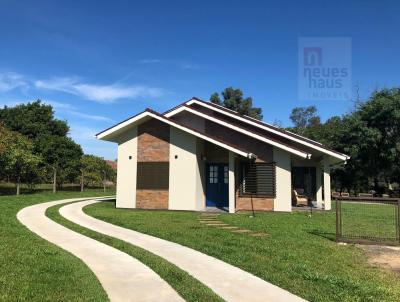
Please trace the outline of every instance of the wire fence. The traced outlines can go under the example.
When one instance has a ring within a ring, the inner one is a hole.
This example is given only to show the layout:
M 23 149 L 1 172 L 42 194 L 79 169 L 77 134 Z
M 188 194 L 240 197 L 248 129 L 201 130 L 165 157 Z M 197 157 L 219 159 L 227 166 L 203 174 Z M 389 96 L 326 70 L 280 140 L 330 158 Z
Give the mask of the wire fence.
M 400 199 L 388 198 L 371 198 L 349 197 L 336 197 L 336 240 L 340 242 L 347 242 L 371 244 L 379 244 L 400 245 L 400 224 L 399 220 L 400 214 Z

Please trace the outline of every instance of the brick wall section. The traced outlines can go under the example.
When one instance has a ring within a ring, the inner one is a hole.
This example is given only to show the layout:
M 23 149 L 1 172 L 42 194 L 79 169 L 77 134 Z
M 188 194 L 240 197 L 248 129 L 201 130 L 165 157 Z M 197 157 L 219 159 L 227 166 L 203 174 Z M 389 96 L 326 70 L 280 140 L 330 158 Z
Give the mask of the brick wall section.
M 253 206 L 255 211 L 273 211 L 274 209 L 274 199 L 270 198 L 261 198 L 253 197 Z M 251 198 L 249 197 L 239 197 L 239 191 L 237 191 L 236 194 L 236 211 L 251 211 L 252 209 L 251 202 Z
M 169 125 L 155 119 L 153 119 L 138 126 L 138 151 L 137 162 L 169 162 L 169 142 L 170 132 Z
M 155 119 L 152 119 L 138 126 L 138 139 L 137 143 L 138 147 L 137 154 L 137 162 L 169 162 L 169 152 L 170 130 L 169 125 Z M 168 209 L 168 198 L 169 190 L 158 190 L 138 189 L 136 192 L 136 208 L 149 209 Z M 137 175 L 137 179 L 139 179 L 141 175 Z
M 146 209 L 168 209 L 168 194 L 169 194 L 168 190 L 137 190 L 136 201 L 136 206 L 137 208 Z

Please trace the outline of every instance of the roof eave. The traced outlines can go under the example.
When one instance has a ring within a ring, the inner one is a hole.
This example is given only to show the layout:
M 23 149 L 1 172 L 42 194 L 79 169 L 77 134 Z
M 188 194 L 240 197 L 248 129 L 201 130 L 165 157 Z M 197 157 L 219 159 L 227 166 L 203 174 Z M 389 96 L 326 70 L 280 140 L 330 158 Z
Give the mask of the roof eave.
M 195 130 L 187 127 L 176 122 L 148 108 L 144 111 L 139 114 L 101 132 L 95 135 L 97 139 L 110 141 L 114 142 L 118 142 L 117 138 L 123 133 L 125 132 L 128 127 L 131 128 L 133 123 L 139 122 L 141 120 L 147 117 L 151 117 L 166 123 L 185 132 L 189 133 L 202 139 L 211 142 L 237 154 L 247 158 L 252 158 L 255 156 L 253 154 L 229 145 L 226 143 L 210 137 Z
M 205 107 L 216 111 L 226 115 L 232 115 L 232 117 L 253 125 L 259 128 L 276 134 L 299 143 L 311 148 L 319 151 L 325 154 L 344 161 L 349 158 L 347 155 L 326 148 L 320 143 L 290 132 L 285 133 L 281 130 L 270 129 L 271 126 L 265 123 L 258 121 L 257 122 L 251 118 L 252 122 L 242 116 L 237 116 L 237 112 L 234 111 L 215 104 L 211 104 L 210 102 L 206 102 L 195 97 L 191 98 L 191 99 L 169 111 L 165 115 L 169 117 L 179 112 L 180 108 L 185 105 L 190 105 L 194 103 L 198 104 Z M 216 110 L 218 109 L 214 107 L 221 107 L 221 109 Z M 226 112 L 230 110 L 230 113 Z M 177 111 L 176 113 L 173 111 Z

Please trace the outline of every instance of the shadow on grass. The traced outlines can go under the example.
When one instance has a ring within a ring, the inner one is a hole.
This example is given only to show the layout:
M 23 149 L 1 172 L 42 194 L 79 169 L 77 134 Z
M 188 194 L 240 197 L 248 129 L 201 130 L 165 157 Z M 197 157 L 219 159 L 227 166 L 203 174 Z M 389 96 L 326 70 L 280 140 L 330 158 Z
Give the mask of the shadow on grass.
M 50 192 L 52 190 L 44 189 L 29 189 L 23 188 L 20 190 L 20 194 L 27 195 L 38 193 Z M 0 196 L 12 195 L 16 195 L 16 188 L 9 187 L 7 188 L 0 188 Z
M 331 241 L 336 241 L 336 234 L 332 232 L 328 232 L 316 229 L 313 230 L 309 231 L 308 232 L 308 233 L 314 235 L 327 239 Z
M 23 195 L 28 195 L 40 193 L 51 193 L 52 189 L 51 185 L 47 185 L 49 186 L 43 188 L 38 185 L 38 186 L 32 189 L 33 188 L 22 187 L 20 190 L 20 194 Z M 15 185 L 9 184 L 0 183 L 0 196 L 15 195 L 16 195 L 16 189 Z M 61 189 L 57 189 L 57 192 L 80 192 L 80 186 L 66 186 Z M 92 190 L 101 189 L 104 187 L 86 187 L 85 190 Z M 107 188 L 105 195 L 110 193 L 110 191 L 113 191 L 113 188 Z

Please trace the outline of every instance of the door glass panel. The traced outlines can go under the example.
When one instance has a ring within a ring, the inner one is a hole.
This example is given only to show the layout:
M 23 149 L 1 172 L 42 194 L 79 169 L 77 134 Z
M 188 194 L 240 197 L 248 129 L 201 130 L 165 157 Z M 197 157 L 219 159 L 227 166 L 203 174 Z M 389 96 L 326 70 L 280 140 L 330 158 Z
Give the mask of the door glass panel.
M 209 183 L 218 183 L 218 166 L 210 166 L 209 171 L 210 169 L 209 176 Z
M 228 172 L 228 166 L 224 166 L 224 183 L 227 184 L 228 184 L 229 179 Z

